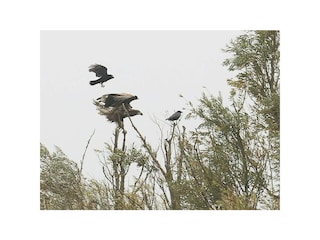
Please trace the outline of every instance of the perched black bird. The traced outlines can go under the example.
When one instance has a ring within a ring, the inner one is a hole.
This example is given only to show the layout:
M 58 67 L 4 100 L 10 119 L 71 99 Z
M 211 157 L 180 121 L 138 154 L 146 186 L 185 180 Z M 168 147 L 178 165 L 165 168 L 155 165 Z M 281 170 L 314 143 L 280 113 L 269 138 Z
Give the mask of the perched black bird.
M 90 66 L 89 67 L 89 72 L 93 72 L 95 73 L 97 77 L 101 77 L 99 79 L 88 82 L 91 84 L 89 85 L 94 85 L 100 83 L 102 88 L 103 87 L 104 87 L 103 83 L 109 80 L 114 78 L 114 76 L 107 73 L 107 68 L 101 65 L 95 64 Z
M 128 110 L 132 108 L 130 104 L 131 101 L 138 99 L 138 97 L 137 96 L 126 93 L 123 93 L 119 94 L 105 94 L 96 100 L 106 108 L 111 107 L 118 107 L 124 104 L 127 110 Z
M 165 120 L 173 121 L 178 120 L 180 117 L 182 112 L 180 111 L 178 111 L 176 112 L 168 118 Z

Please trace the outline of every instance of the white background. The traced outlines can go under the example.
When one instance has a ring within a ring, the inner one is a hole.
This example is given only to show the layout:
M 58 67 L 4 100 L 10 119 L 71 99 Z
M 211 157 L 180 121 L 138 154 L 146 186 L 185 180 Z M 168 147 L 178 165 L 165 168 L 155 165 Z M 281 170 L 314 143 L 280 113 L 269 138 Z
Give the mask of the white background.
M 217 2 L 197 0 L 199 1 L 74 1 L 11 1 L 1 6 L 1 77 L 2 81 L 1 98 L 2 119 L 1 124 L 2 153 L 1 178 L 1 202 L 2 238 L 7 239 L 33 238 L 60 239 L 128 238 L 141 239 L 183 238 L 262 239 L 282 239 L 286 238 L 313 239 L 319 238 L 317 219 L 319 215 L 319 176 L 319 147 L 318 80 L 319 33 L 317 24 L 319 20 L 316 1 L 291 2 L 267 1 L 262 2 L 250 1 L 231 1 Z M 40 82 L 40 30 L 51 30 L 58 29 L 73 30 L 151 29 L 155 30 L 172 29 L 224 30 L 229 29 L 281 29 L 281 211 L 275 211 L 166 211 L 120 211 L 39 211 L 39 200 Z

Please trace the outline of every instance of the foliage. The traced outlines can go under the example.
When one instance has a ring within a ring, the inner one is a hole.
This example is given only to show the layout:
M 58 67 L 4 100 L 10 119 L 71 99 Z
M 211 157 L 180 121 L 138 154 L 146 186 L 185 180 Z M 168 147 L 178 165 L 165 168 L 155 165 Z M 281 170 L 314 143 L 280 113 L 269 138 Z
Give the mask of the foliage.
M 233 54 L 233 57 L 225 60 L 223 65 L 228 66 L 229 71 L 240 71 L 237 75 L 236 79 L 229 79 L 228 83 L 241 94 L 246 94 L 254 102 L 253 109 L 262 116 L 265 122 L 275 130 L 280 130 L 280 64 L 280 36 L 279 31 L 257 31 L 239 36 L 235 41 L 231 41 L 231 44 L 226 46 L 225 52 Z
M 40 147 L 40 160 L 41 164 L 40 183 L 40 209 L 55 210 L 93 209 L 111 209 L 110 204 L 108 200 L 109 192 L 104 184 L 92 179 L 90 180 L 85 179 L 82 175 L 77 164 L 71 160 L 57 147 L 55 153 L 49 153 L 46 147 L 41 144 Z
M 78 173 L 78 169 L 76 164 L 68 159 L 61 150 L 62 149 L 56 148 L 56 153 L 50 154 L 49 152 L 42 144 L 40 147 L 41 172 L 40 179 L 41 194 L 40 192 L 41 205 L 41 209 L 81 209 L 83 205 L 82 189 L 80 183 L 81 179 Z

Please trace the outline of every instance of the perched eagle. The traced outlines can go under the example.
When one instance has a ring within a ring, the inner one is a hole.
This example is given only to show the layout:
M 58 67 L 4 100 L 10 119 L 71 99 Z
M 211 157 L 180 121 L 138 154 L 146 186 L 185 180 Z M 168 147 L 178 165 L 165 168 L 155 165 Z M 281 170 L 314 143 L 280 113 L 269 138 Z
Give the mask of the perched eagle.
M 111 107 L 117 107 L 122 105 L 123 103 L 127 109 L 127 110 L 132 108 L 130 104 L 131 101 L 138 99 L 138 97 L 137 96 L 126 93 L 116 94 L 112 93 L 114 94 L 106 94 L 98 98 L 97 99 L 98 102 L 106 108 Z
M 131 101 L 138 99 L 138 97 L 130 94 L 124 93 L 120 94 L 116 94 L 112 93 L 114 94 L 106 94 L 93 101 L 94 105 L 96 105 L 100 115 L 105 115 L 108 120 L 112 122 L 116 122 L 118 126 L 124 130 L 124 126 L 123 119 L 129 116 L 132 117 L 138 115 L 143 115 L 141 111 L 132 108 L 130 104 Z
M 180 111 L 178 111 L 173 114 L 168 118 L 165 120 L 173 121 L 178 120 L 180 117 L 182 112 Z
M 132 117 L 138 115 L 143 115 L 141 111 L 134 109 L 130 109 L 126 111 L 123 107 L 118 107 L 120 108 L 111 108 L 111 110 L 106 114 L 105 115 L 109 121 L 114 122 L 116 122 L 120 128 L 124 129 L 124 126 L 123 119 L 129 116 Z
M 104 87 L 103 83 L 109 80 L 114 78 L 113 75 L 108 74 L 107 72 L 107 68 L 101 65 L 96 64 L 89 66 L 89 72 L 94 72 L 96 75 L 96 77 L 100 77 L 99 79 L 88 82 L 91 84 L 89 85 L 94 85 L 100 83 L 102 88 L 103 87 Z

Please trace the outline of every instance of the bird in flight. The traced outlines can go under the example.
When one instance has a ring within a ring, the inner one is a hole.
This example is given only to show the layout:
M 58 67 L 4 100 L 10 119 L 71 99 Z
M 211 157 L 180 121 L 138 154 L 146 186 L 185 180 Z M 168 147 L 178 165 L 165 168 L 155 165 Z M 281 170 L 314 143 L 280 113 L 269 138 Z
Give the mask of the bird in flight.
M 98 64 L 94 64 L 94 65 L 89 66 L 89 72 L 94 72 L 96 75 L 96 77 L 100 77 L 99 79 L 88 82 L 91 84 L 89 85 L 94 85 L 100 83 L 102 88 L 103 87 L 104 87 L 103 83 L 109 80 L 114 78 L 114 76 L 107 73 L 107 68 L 103 66 Z
M 178 120 L 180 117 L 182 112 L 180 111 L 178 111 L 173 114 L 168 118 L 165 120 L 173 121 Z

